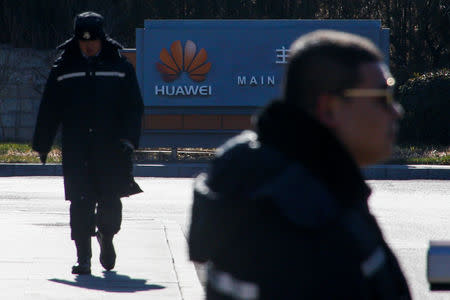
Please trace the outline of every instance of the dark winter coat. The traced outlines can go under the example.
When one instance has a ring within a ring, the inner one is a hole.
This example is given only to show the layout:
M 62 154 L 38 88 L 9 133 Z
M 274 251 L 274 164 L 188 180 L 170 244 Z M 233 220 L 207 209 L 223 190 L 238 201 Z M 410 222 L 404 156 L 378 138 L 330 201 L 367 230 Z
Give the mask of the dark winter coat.
M 143 110 L 143 103 L 133 67 L 119 52 L 121 45 L 107 37 L 99 55 L 88 59 L 82 56 L 77 40 L 73 39 L 67 41 L 58 48 L 65 52 L 55 61 L 46 84 L 39 110 L 33 141 L 33 150 L 42 153 L 49 152 L 59 125 L 62 125 L 62 159 L 66 199 L 73 201 L 85 197 L 95 186 L 95 192 L 99 192 L 106 196 L 127 196 L 141 192 L 132 175 L 131 151 L 125 151 L 121 139 L 127 140 L 137 149 L 139 142 Z
M 211 262 L 207 290 L 207 299 L 385 299 L 410 299 L 408 287 L 396 258 L 385 242 L 375 219 L 369 211 L 367 203 L 370 192 L 362 177 L 359 169 L 347 152 L 326 128 L 302 112 L 282 102 L 274 102 L 259 116 L 256 132 L 247 131 L 229 141 L 219 149 L 217 158 L 212 162 L 209 172 L 197 178 L 194 191 L 194 201 L 189 238 L 189 251 L 192 261 Z

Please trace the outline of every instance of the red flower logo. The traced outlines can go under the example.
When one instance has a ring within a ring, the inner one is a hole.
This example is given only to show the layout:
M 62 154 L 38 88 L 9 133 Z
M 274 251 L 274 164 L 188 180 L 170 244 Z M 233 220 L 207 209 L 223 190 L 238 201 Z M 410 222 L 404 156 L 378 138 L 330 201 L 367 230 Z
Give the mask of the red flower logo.
M 207 58 L 207 53 L 203 47 L 197 54 L 197 48 L 194 42 L 189 40 L 185 43 L 184 54 L 181 41 L 177 40 L 170 45 L 170 52 L 164 47 L 160 53 L 160 59 L 162 63 L 158 62 L 156 63 L 156 67 L 165 82 L 171 82 L 175 80 L 180 76 L 182 72 L 187 72 L 192 80 L 197 82 L 201 82 L 205 80 L 207 74 L 210 70 L 211 66 L 211 62 L 206 62 Z

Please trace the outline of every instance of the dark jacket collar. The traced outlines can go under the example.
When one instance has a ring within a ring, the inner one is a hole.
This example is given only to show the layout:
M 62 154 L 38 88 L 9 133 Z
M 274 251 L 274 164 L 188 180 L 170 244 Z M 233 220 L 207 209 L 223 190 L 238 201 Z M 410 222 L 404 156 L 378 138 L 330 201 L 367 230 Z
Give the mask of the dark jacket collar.
M 57 50 L 61 50 L 63 51 L 60 57 L 58 58 L 57 63 L 69 63 L 74 61 L 78 61 L 83 58 L 83 57 L 79 48 L 77 38 L 73 37 L 60 44 L 57 48 Z M 123 49 L 122 45 L 113 39 L 108 36 L 102 41 L 102 49 L 97 59 L 100 60 L 114 61 L 122 58 L 119 49 Z
M 270 145 L 283 153 L 291 160 L 300 162 L 304 166 L 327 186 L 332 194 L 344 205 L 365 205 L 370 194 L 370 189 L 364 181 L 360 169 L 343 145 L 338 141 L 331 131 L 303 111 L 290 104 L 277 100 L 268 105 L 260 114 L 256 121 L 256 132 L 261 143 Z

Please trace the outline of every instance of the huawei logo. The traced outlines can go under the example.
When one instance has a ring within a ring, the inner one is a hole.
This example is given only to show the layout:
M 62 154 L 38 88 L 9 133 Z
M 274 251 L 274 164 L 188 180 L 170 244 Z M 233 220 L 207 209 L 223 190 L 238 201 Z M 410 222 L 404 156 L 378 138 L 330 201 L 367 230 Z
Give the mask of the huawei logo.
M 185 71 L 193 81 L 200 82 L 204 81 L 208 72 L 210 71 L 211 66 L 211 62 L 206 62 L 207 58 L 207 53 L 204 48 L 200 49 L 197 54 L 197 48 L 194 42 L 190 41 L 191 40 L 186 41 L 183 52 L 181 41 L 177 40 L 170 45 L 170 52 L 164 47 L 160 53 L 160 59 L 162 63 L 158 62 L 156 64 L 156 68 L 161 74 L 164 81 L 171 82 L 175 80 Z

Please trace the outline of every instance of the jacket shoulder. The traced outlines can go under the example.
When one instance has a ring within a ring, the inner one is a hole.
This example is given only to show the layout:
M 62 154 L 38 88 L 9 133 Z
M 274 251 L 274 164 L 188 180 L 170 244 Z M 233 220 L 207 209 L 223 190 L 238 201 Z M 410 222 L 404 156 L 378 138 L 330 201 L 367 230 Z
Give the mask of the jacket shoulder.
M 254 201 L 268 200 L 277 208 L 282 215 L 297 226 L 306 229 L 313 229 L 322 228 L 337 220 L 341 212 L 340 206 L 335 198 L 328 190 L 326 186 L 316 178 L 304 167 L 298 163 L 292 163 L 281 172 L 263 185 L 259 186 L 251 195 Z
M 279 152 L 260 144 L 256 133 L 252 131 L 245 131 L 229 140 L 217 150 L 216 157 L 211 163 L 208 173 L 208 184 L 213 191 L 231 196 L 230 198 L 237 198 L 232 196 L 244 197 L 256 187 L 268 178 L 281 170 L 285 166 L 287 162 Z
M 47 82 L 52 82 L 57 80 L 58 76 L 59 76 L 64 73 L 66 67 L 62 58 L 60 56 L 58 57 L 57 57 L 51 66 L 49 73 L 48 72 Z
M 233 166 L 240 168 L 243 167 L 246 169 L 253 169 L 263 162 L 265 162 L 265 166 L 269 167 L 275 164 L 280 165 L 285 165 L 287 162 L 283 155 L 278 151 L 266 145 L 261 144 L 256 133 L 250 130 L 245 130 L 240 134 L 232 138 L 217 149 L 216 154 L 216 158 L 213 162 L 213 165 L 225 167 L 226 166 L 232 170 L 229 171 L 234 171 Z
M 52 65 L 51 70 L 60 70 L 64 65 L 66 61 L 63 56 L 62 53 L 59 53 L 59 54 L 54 61 Z
M 257 134 L 252 131 L 244 131 L 243 133 L 229 140 L 217 150 L 217 157 L 212 163 L 207 178 L 206 183 L 211 190 L 227 201 L 245 201 L 249 206 L 267 202 L 279 210 L 282 215 L 297 226 L 307 228 L 317 228 L 325 226 L 337 218 L 340 212 L 339 205 L 334 196 L 328 191 L 326 186 L 307 169 L 299 163 L 289 160 L 279 151 L 259 142 Z

